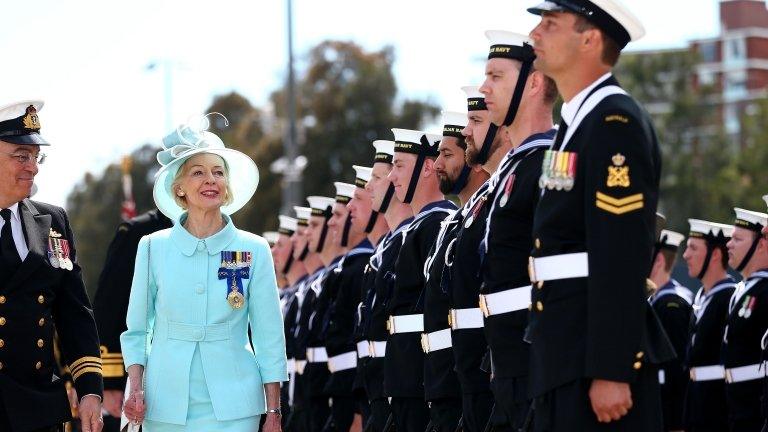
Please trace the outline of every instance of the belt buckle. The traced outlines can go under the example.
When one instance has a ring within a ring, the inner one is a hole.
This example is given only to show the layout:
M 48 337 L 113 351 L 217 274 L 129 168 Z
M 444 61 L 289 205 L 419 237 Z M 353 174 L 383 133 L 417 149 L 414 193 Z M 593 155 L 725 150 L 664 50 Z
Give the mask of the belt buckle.
M 421 336 L 421 346 L 424 353 L 429 353 L 430 351 L 429 341 L 428 334 L 426 333 L 422 333 Z
M 725 379 L 728 384 L 733 383 L 733 378 L 732 373 L 730 369 L 726 369 L 725 372 Z
M 369 355 L 371 358 L 375 358 L 376 357 L 375 348 L 374 342 L 373 344 L 372 341 L 368 341 L 368 351 Z
M 448 315 L 448 326 L 452 329 L 454 329 L 455 317 L 455 311 L 454 309 L 450 309 Z
M 690 380 L 695 382 L 696 380 L 696 376 L 695 369 L 697 368 L 691 368 L 689 371 L 689 376 Z
M 536 279 L 535 262 L 535 258 L 531 256 L 529 256 L 529 260 L 528 267 L 529 278 L 532 283 L 538 282 L 537 277 Z
M 307 361 L 309 362 L 313 362 L 314 355 L 314 351 L 312 348 L 308 348 L 306 353 Z
M 395 334 L 395 317 L 391 315 L 390 315 L 387 321 L 387 330 L 388 330 L 390 334 Z
M 487 304 L 486 296 L 481 294 L 480 296 L 479 294 L 479 308 L 483 314 L 484 317 L 487 318 L 491 315 Z

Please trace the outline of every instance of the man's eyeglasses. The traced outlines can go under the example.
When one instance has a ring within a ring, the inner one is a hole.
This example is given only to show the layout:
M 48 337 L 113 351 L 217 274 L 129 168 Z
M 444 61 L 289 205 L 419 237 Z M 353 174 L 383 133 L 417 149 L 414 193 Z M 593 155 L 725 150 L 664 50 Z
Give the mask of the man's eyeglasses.
M 46 159 L 46 153 L 39 153 L 36 155 L 28 154 L 24 153 L 20 154 L 14 153 L 3 153 L 17 160 L 20 164 L 25 165 L 31 162 L 33 162 L 38 165 L 40 165 L 44 163 Z

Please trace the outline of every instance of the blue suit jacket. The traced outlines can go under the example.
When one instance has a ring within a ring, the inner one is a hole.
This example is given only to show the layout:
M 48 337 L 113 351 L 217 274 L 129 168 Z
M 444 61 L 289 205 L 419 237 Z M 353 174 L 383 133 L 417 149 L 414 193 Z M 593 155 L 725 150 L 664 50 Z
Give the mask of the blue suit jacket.
M 203 368 L 215 415 L 218 420 L 229 420 L 257 415 L 265 412 L 264 383 L 287 381 L 287 373 L 283 327 L 272 258 L 267 242 L 261 237 L 236 229 L 226 215 L 226 225 L 221 231 L 205 239 L 194 238 L 179 222 L 174 227 L 143 237 L 139 245 L 127 317 L 127 329 L 120 338 L 126 368 L 134 364 L 146 365 L 145 395 L 147 406 L 146 419 L 176 424 L 185 424 L 189 397 L 190 367 L 195 350 L 199 350 Z M 222 251 L 250 252 L 252 257 L 248 279 L 242 281 L 246 302 L 241 309 L 233 309 L 227 301 L 228 287 L 227 280 L 220 280 L 217 275 L 222 259 Z M 248 338 L 248 325 L 252 331 L 252 344 Z

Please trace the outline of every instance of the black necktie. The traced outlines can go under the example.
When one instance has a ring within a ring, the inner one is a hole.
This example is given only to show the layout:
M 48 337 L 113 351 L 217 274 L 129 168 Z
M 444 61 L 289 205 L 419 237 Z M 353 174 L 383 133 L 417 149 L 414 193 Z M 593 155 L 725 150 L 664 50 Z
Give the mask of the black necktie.
M 21 259 L 15 244 L 12 233 L 11 220 L 11 209 L 2 209 L 0 213 L 4 221 L 4 224 L 0 233 L 0 252 L 6 264 L 14 268 L 21 264 Z

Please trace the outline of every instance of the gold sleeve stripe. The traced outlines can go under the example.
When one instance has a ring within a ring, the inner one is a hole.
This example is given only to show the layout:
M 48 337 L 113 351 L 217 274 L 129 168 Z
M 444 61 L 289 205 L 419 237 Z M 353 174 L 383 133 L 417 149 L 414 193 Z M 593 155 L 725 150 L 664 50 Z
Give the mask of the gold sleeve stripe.
M 125 376 L 125 372 L 122 363 L 118 364 L 113 364 L 115 365 L 110 364 L 103 367 L 103 376 L 106 378 L 119 378 Z
M 94 362 L 99 364 L 103 363 L 100 357 L 85 356 L 75 361 L 69 365 L 70 369 L 74 370 L 81 364 L 85 362 Z
M 600 192 L 597 192 L 596 195 L 598 201 L 602 201 L 608 204 L 619 207 L 623 206 L 639 201 L 643 201 L 643 194 L 641 193 L 636 194 L 628 196 L 624 198 L 615 198 Z
M 610 205 L 600 201 L 596 201 L 596 206 L 601 209 L 613 214 L 620 215 L 630 212 L 635 210 L 642 209 L 644 205 L 642 201 L 634 204 L 627 205 L 622 207 L 618 207 Z
M 102 375 L 102 369 L 99 367 L 86 367 L 80 369 L 72 375 L 73 380 L 75 380 L 75 381 L 81 376 L 86 373 L 97 373 L 98 375 Z
M 102 365 L 93 363 L 87 363 L 79 367 L 71 371 L 71 372 L 73 376 L 79 374 L 81 370 L 92 368 L 95 368 L 101 371 L 103 369 Z

